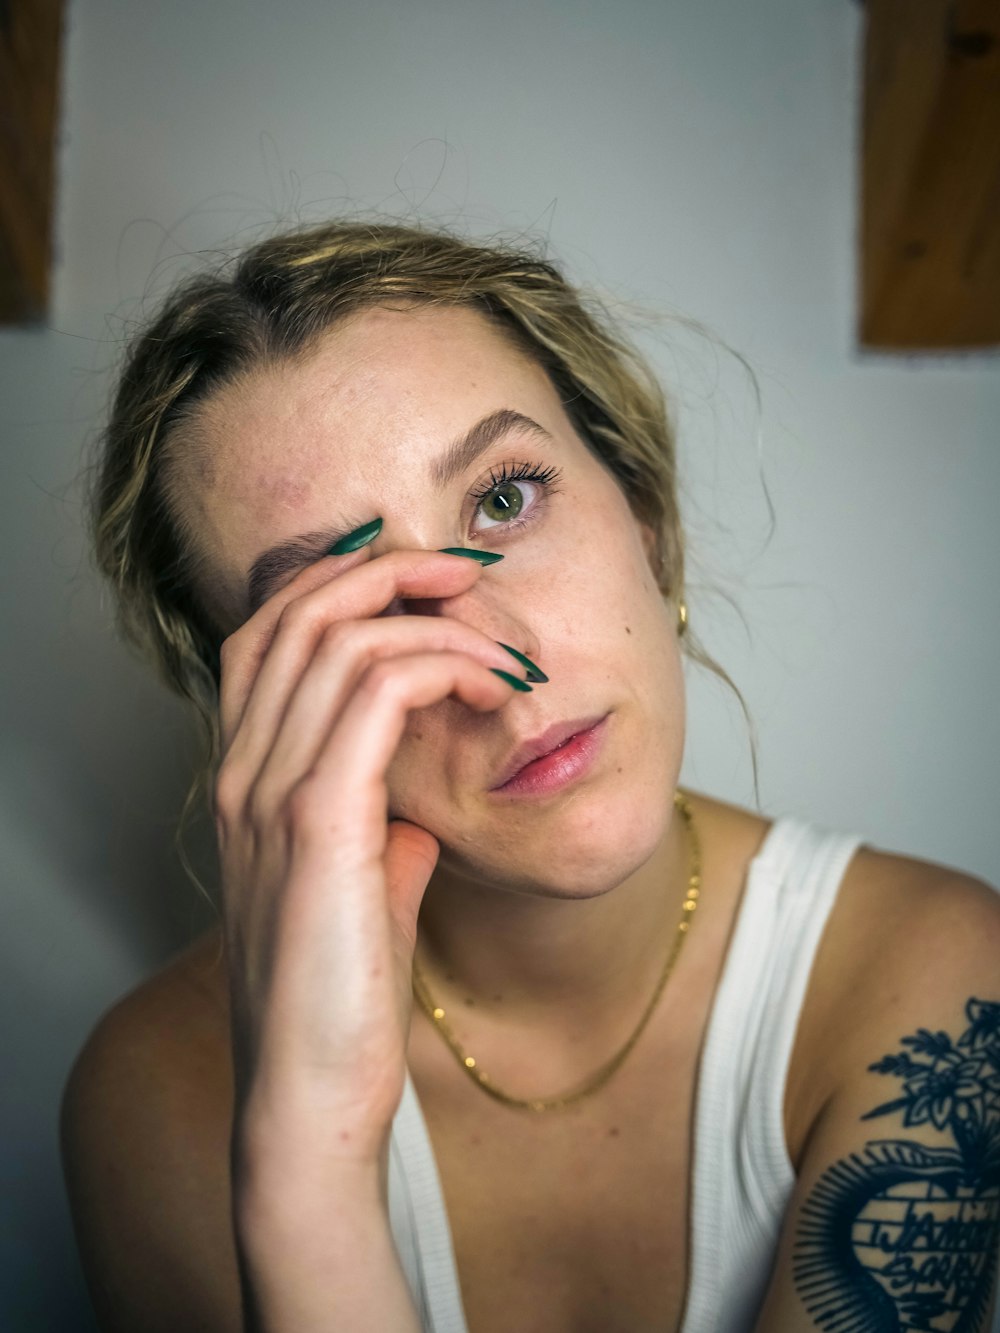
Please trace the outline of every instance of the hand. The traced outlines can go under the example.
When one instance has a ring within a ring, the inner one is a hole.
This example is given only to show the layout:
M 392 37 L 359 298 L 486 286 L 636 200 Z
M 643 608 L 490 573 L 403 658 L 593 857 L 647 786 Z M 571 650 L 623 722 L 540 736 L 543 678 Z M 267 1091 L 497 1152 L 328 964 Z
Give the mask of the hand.
M 311 566 L 267 603 L 223 644 L 221 699 L 222 759 L 215 790 L 236 1069 L 237 1117 L 245 1146 L 281 1142 L 288 1151 L 322 1152 L 348 1162 L 378 1161 L 402 1093 L 412 1000 L 411 975 L 418 911 L 440 849 L 432 834 L 407 822 L 388 820 L 387 772 L 411 712 L 453 697 L 479 712 L 499 709 L 515 692 L 492 668 L 523 674 L 502 647 L 480 631 L 447 616 L 381 614 L 412 599 L 446 599 L 466 592 L 484 575 L 479 563 L 436 552 L 400 551 L 373 558 L 367 548 Z

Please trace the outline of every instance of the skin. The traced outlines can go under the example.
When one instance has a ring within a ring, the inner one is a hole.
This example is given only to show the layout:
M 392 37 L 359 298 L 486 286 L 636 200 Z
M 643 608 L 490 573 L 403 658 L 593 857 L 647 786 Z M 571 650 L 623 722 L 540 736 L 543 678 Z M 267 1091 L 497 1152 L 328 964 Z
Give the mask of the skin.
M 681 762 L 684 705 L 675 608 L 664 604 L 652 575 L 653 544 L 609 474 L 576 435 L 547 377 L 468 310 L 373 309 L 336 328 L 305 359 L 258 369 L 205 403 L 189 453 L 178 449 L 173 494 L 199 554 L 203 591 L 231 632 L 222 652 L 222 755 L 216 791 L 223 896 L 225 968 L 212 938 L 124 1001 L 103 1021 L 74 1069 L 63 1112 L 64 1155 L 81 1247 L 107 1328 L 418 1329 L 391 1240 L 383 1197 L 386 1141 L 408 1066 L 434 1137 L 471 1332 L 589 1333 L 679 1326 L 686 1289 L 690 1122 L 700 1046 L 747 874 L 767 821 L 696 796 L 706 899 L 664 999 L 634 1052 L 602 1092 L 557 1117 L 510 1115 L 462 1077 L 427 1020 L 411 1013 L 413 956 L 495 1082 L 516 1096 L 556 1094 L 590 1076 L 631 1031 L 657 978 L 688 880 L 688 846 L 670 802 Z M 865 1116 L 888 1094 L 870 1063 L 920 1027 L 954 1029 L 969 996 L 995 994 L 1000 910 L 990 888 L 940 867 L 862 849 L 849 866 L 810 973 L 783 1097 L 785 1140 L 797 1177 L 756 1333 L 807 1333 L 816 1327 L 793 1282 L 796 1227 L 817 1181 L 873 1136 Z M 603 749 L 584 779 L 546 799 L 512 800 L 492 791 L 515 746 L 553 722 L 609 713 Z M 244 582 L 259 553 L 300 533 L 353 527 L 383 517 L 379 539 L 359 552 L 309 562 L 250 615 Z M 553 442 L 511 434 L 441 492 L 428 479 L 440 452 L 484 415 L 506 407 L 534 418 Z M 524 488 L 530 523 L 485 527 L 470 496 L 496 467 L 527 462 L 561 469 L 554 489 Z M 522 672 L 496 640 L 524 651 L 551 681 L 518 694 L 491 669 Z M 447 545 L 494 550 L 505 560 L 488 568 L 436 552 Z M 936 1146 L 923 1124 L 905 1137 Z
M 345 529 L 380 514 L 385 525 L 366 555 L 471 545 L 505 556 L 455 595 L 416 599 L 393 610 L 449 618 L 520 649 L 543 667 L 551 682 L 482 715 L 449 698 L 411 717 L 388 772 L 389 812 L 433 834 L 442 854 L 420 914 L 426 966 L 480 996 L 503 990 L 508 1010 L 545 1008 L 558 1046 L 567 1025 L 582 1025 L 600 1040 L 609 1009 L 640 976 L 659 972 L 665 923 L 675 918 L 686 883 L 686 853 L 670 807 L 683 747 L 683 687 L 674 610 L 664 605 L 650 568 L 650 537 L 633 516 L 616 482 L 575 433 L 548 378 L 477 315 L 466 310 L 372 310 L 335 329 L 307 361 L 260 371 L 216 394 L 203 415 L 199 433 L 215 461 L 212 484 L 183 486 L 191 507 L 186 515 L 226 603 L 237 603 L 253 558 L 279 541 L 344 520 Z M 544 801 L 499 800 L 488 791 L 516 743 L 556 721 L 612 712 L 608 738 L 594 775 L 564 795 Z M 553 435 L 551 445 L 509 434 L 442 493 L 433 488 L 427 472 L 445 445 L 490 411 L 507 407 L 529 415 Z M 523 482 L 525 524 L 512 532 L 477 515 L 467 492 L 501 464 L 527 461 L 561 469 L 554 488 Z

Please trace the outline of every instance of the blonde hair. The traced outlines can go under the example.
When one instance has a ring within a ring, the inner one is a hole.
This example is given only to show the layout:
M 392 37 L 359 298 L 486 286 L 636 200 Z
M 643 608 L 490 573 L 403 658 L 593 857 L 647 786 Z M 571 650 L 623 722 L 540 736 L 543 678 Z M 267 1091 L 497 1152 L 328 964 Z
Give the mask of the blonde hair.
M 199 405 L 234 377 L 264 363 L 277 363 L 303 354 L 337 322 L 373 304 L 398 300 L 466 307 L 478 311 L 548 373 L 577 432 L 617 479 L 634 512 L 658 536 L 658 582 L 664 597 L 679 599 L 683 585 L 684 547 L 678 510 L 675 437 L 663 392 L 648 366 L 619 332 L 602 304 L 578 291 L 542 255 L 501 243 L 476 244 L 447 233 L 409 226 L 334 222 L 264 240 L 238 256 L 229 271 L 198 275 L 176 290 L 131 345 L 120 374 L 94 475 L 90 499 L 91 530 L 98 566 L 112 587 L 121 631 L 199 715 L 207 744 L 205 781 L 218 754 L 219 651 L 226 627 L 197 590 L 194 548 L 174 502 L 171 483 L 178 452 L 190 446 Z M 729 680 L 688 634 L 684 651 Z

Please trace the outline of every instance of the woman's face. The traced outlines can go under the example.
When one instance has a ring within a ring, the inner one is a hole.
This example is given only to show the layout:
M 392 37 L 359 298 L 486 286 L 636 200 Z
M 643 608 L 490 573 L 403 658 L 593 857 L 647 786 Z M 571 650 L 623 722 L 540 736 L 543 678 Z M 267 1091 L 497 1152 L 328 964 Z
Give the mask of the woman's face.
M 203 563 L 202 583 L 236 621 L 248 615 L 247 576 L 262 553 L 304 535 L 326 534 L 326 543 L 376 517 L 384 521 L 372 555 L 398 548 L 472 547 L 504 554 L 461 596 L 392 609 L 453 617 L 527 654 L 550 678 L 487 715 L 450 700 L 413 714 L 389 773 L 390 812 L 432 832 L 442 845 L 442 868 L 517 892 L 584 898 L 612 887 L 648 860 L 666 829 L 683 748 L 683 687 L 674 614 L 664 605 L 650 566 L 651 535 L 636 520 L 615 481 L 575 432 L 547 375 L 473 310 L 411 306 L 403 309 L 372 308 L 338 325 L 307 358 L 258 370 L 221 390 L 203 406 L 189 460 L 180 463 L 180 500 Z M 601 722 L 574 777 L 551 788 L 497 788 L 516 748 L 557 724 Z M 496 438 L 443 482 L 434 469 L 451 445 L 490 418 Z M 298 572 L 290 567 L 266 591 L 274 591 Z M 323 554 L 302 552 L 300 568 Z

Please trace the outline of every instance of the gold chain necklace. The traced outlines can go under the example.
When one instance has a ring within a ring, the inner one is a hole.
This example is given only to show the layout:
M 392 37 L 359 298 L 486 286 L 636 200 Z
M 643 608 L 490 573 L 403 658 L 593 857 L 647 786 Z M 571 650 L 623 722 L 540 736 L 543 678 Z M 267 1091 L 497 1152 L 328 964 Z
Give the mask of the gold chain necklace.
M 636 1027 L 622 1048 L 614 1055 L 583 1085 L 560 1096 L 544 1099 L 519 1099 L 505 1093 L 494 1084 L 475 1058 L 466 1052 L 446 1019 L 445 1010 L 435 1003 L 414 958 L 412 980 L 415 997 L 454 1054 L 461 1067 L 484 1092 L 508 1106 L 539 1112 L 565 1107 L 595 1092 L 608 1082 L 633 1048 L 650 1019 L 676 963 L 698 903 L 701 879 L 701 851 L 690 803 L 679 790 L 674 797 L 674 805 L 685 821 L 690 845 L 690 871 L 681 916 L 673 935 L 671 948 L 653 994 Z

